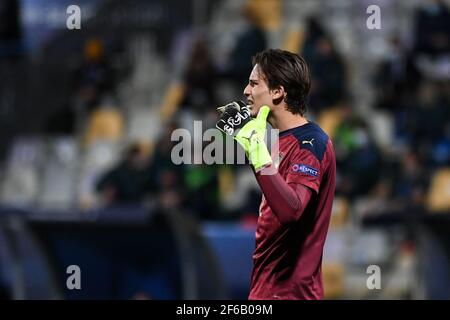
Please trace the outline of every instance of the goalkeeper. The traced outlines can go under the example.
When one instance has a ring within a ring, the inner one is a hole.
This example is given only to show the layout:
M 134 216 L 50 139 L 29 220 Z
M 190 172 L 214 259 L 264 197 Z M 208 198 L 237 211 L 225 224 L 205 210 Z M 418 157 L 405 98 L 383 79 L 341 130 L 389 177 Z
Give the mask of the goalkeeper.
M 329 224 L 335 188 L 336 167 L 334 150 L 331 140 L 319 126 L 305 117 L 307 96 L 310 89 L 310 75 L 304 59 L 295 54 L 280 50 L 267 50 L 257 54 L 253 59 L 253 68 L 244 91 L 248 103 L 234 102 L 218 109 L 221 115 L 216 127 L 235 138 L 244 150 L 253 168 L 258 183 L 263 193 L 256 233 L 256 246 L 253 256 L 253 267 L 249 299 L 322 299 L 324 295 L 321 270 L 323 251 Z M 274 128 L 280 130 L 278 154 L 270 154 L 264 141 L 267 121 Z

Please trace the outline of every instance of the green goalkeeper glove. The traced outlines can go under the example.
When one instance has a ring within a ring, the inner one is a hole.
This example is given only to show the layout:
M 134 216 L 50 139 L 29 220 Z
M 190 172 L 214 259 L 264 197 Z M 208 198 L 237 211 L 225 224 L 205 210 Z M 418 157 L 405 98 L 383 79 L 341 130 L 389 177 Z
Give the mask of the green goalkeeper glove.
M 241 145 L 244 150 L 247 157 L 250 161 L 256 172 L 273 162 L 264 140 L 266 129 L 266 120 L 270 110 L 268 106 L 261 107 L 256 118 L 255 119 L 251 118 L 249 107 L 242 101 L 237 102 L 233 102 L 222 107 L 219 107 L 218 110 L 221 114 L 220 120 L 215 124 L 218 129 L 231 136 Z

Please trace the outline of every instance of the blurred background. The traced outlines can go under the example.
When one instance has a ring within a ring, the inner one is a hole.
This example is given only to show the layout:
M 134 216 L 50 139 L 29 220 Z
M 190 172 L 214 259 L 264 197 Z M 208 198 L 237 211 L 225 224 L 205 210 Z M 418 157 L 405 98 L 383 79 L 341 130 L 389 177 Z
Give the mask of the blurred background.
M 0 0 L 0 297 L 4 299 L 247 299 L 255 231 L 261 194 L 250 169 L 244 165 L 175 165 L 171 160 L 171 133 L 178 127 L 194 132 L 194 121 L 202 121 L 202 131 L 214 127 L 217 117 L 215 107 L 240 98 L 251 69 L 251 56 L 266 48 L 281 48 L 302 54 L 313 72 L 308 118 L 318 123 L 333 139 L 337 158 L 337 187 L 330 228 L 323 257 L 323 273 L 326 299 L 450 299 L 450 1 L 428 0 L 133 0 Z M 81 8 L 81 30 L 69 30 L 66 25 L 68 6 L 75 4 Z M 374 4 L 381 8 L 381 29 L 368 30 L 366 9 Z M 368 266 L 377 264 L 381 271 L 381 289 L 368 290 Z M 74 264 L 81 269 L 81 289 L 68 289 L 72 274 L 67 268 Z

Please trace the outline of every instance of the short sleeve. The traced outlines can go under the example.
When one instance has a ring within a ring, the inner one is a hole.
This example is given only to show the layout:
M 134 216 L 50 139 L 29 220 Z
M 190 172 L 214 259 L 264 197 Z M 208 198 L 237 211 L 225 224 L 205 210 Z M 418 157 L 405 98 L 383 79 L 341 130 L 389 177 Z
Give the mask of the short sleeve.
M 321 167 L 320 162 L 309 149 L 299 149 L 288 159 L 289 161 L 287 169 L 286 180 L 288 184 L 294 183 L 298 183 L 306 186 L 318 193 L 322 176 Z

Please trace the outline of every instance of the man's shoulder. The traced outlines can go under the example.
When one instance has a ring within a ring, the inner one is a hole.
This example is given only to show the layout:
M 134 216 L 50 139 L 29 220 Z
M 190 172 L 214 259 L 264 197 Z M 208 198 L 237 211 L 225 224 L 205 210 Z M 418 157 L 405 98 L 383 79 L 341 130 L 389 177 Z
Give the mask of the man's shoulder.
M 309 122 L 302 126 L 288 130 L 287 132 L 283 132 L 282 135 L 290 135 L 293 137 L 290 139 L 295 139 L 297 143 L 300 150 L 306 150 L 310 152 L 320 163 L 323 158 L 326 151 L 329 140 L 328 135 L 324 132 L 320 126 L 313 122 Z

